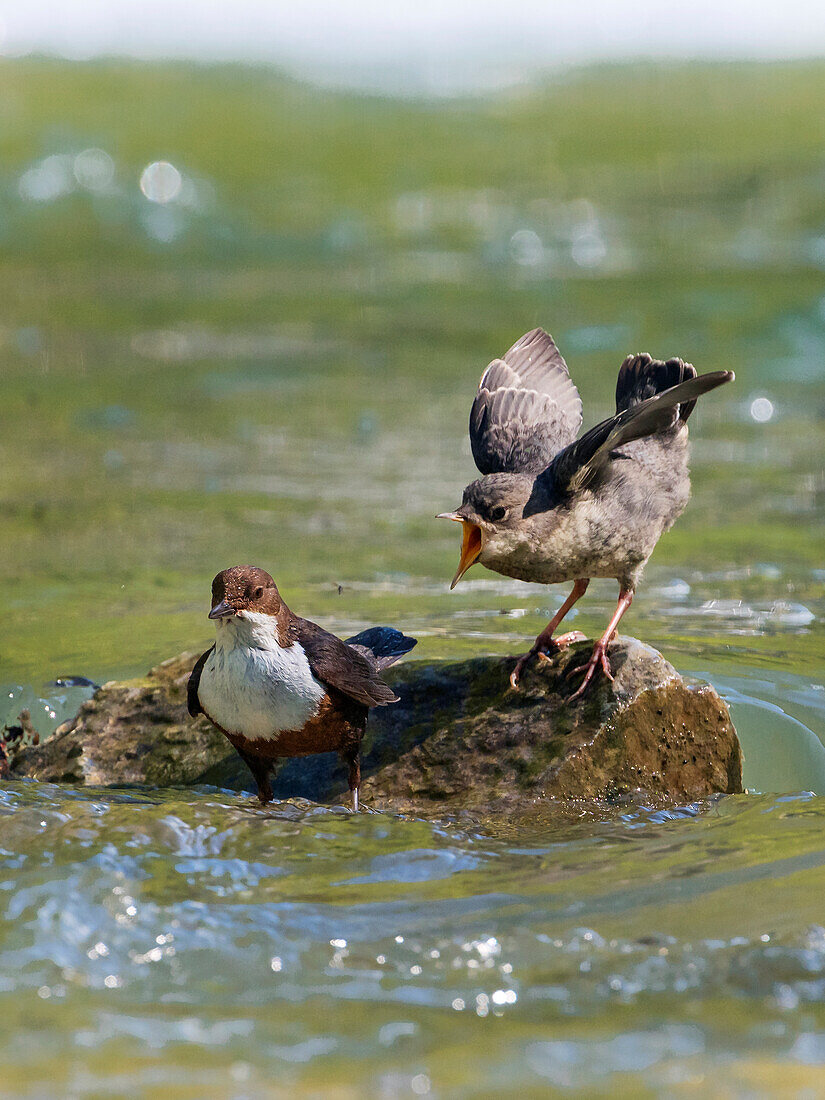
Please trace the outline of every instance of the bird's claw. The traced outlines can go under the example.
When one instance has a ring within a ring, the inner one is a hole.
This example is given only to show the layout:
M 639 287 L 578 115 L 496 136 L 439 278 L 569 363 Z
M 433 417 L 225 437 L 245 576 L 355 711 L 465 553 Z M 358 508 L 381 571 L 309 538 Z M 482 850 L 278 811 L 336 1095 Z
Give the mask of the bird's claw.
M 528 652 L 519 658 L 509 678 L 512 690 L 518 690 L 519 680 L 524 669 L 534 656 L 543 664 L 551 663 L 550 654 L 554 654 L 564 647 L 577 642 L 586 640 L 586 636 L 581 631 L 572 631 L 556 638 L 539 636 L 534 645 Z
M 549 662 L 549 658 L 542 647 L 536 644 L 525 654 L 520 657 L 517 662 L 509 677 L 510 685 L 513 690 L 518 690 L 520 677 L 524 669 L 533 657 L 537 656 L 540 660 Z M 550 640 L 550 644 L 555 645 L 555 641 Z M 541 644 L 546 647 L 547 642 Z
M 614 681 L 605 645 L 598 643 L 595 647 L 590 659 L 585 665 L 579 666 L 566 670 L 564 678 L 569 678 L 584 671 L 585 677 L 579 688 L 568 698 L 568 702 L 572 702 L 582 696 L 594 677 L 596 670 L 600 669 L 610 681 Z
M 527 662 L 527 661 L 532 654 L 527 654 L 520 658 L 517 662 L 509 677 L 510 688 L 515 691 L 519 690 L 519 681 L 521 673 Z

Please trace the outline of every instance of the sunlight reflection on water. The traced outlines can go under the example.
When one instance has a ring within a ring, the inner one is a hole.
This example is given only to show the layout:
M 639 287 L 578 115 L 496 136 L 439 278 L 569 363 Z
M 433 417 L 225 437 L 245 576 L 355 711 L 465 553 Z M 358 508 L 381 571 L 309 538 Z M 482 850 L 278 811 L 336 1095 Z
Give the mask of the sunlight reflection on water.
M 0 793 L 4 825 L 4 888 L 0 895 L 0 973 L 16 972 L 15 988 L 0 986 L 6 1022 L 0 1048 L 11 1052 L 23 1023 L 10 1002 L 60 1010 L 61 1032 L 78 1048 L 112 1053 L 123 1040 L 135 1041 L 136 1080 L 178 1059 L 181 1044 L 196 1044 L 203 1058 L 228 1054 L 218 1074 L 244 1063 L 251 1081 L 275 1070 L 296 1086 L 306 1065 L 324 1076 L 327 1055 L 360 1056 L 356 1076 L 368 1093 L 403 1043 L 414 1068 L 433 1038 L 477 1045 L 469 1080 L 478 1084 L 506 1068 L 510 1084 L 530 1089 L 543 1080 L 584 1089 L 617 1072 L 654 1086 L 685 1072 L 717 1072 L 726 1047 L 718 1029 L 697 1021 L 696 1006 L 725 1005 L 742 1051 L 758 1051 L 767 1040 L 751 1008 L 773 1020 L 770 1044 L 775 1056 L 805 1064 L 816 1050 L 794 1030 L 820 1004 L 825 988 L 825 930 L 801 914 L 789 922 L 783 897 L 757 884 L 821 876 L 821 799 L 723 799 L 697 816 L 651 814 L 521 836 L 517 845 L 477 827 L 470 831 L 370 814 L 362 817 L 277 804 L 263 815 L 222 791 L 194 790 L 183 803 L 175 792 L 68 791 L 23 782 Z M 60 1051 L 34 1040 L 38 1058 L 9 1061 L 33 1083 L 64 1072 Z M 103 1091 L 117 1088 L 117 1059 L 103 1057 L 87 1068 L 89 1085 Z M 739 844 L 773 839 L 761 860 L 739 871 Z M 437 1059 L 426 1064 L 433 1088 L 446 1089 L 450 1071 Z M 759 892 L 760 902 L 745 913 L 735 899 L 744 881 Z M 624 1020 L 621 1036 L 602 1038 L 599 1032 L 617 1010 Z M 478 1028 L 487 1017 L 498 1019 L 498 1031 L 485 1042 Z M 445 872 L 452 882 L 449 899 L 440 891 Z M 61 877 L 55 880 L 51 863 L 59 850 Z M 671 1021 L 652 1028 L 650 1011 Z M 318 997 L 329 1007 L 319 1028 Z

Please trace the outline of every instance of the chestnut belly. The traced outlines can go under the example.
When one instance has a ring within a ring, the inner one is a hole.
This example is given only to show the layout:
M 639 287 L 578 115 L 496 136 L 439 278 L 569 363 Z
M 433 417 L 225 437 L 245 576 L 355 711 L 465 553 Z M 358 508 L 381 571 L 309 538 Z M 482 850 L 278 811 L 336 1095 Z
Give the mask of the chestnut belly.
M 236 749 L 267 759 L 304 756 L 327 752 L 346 753 L 358 747 L 364 732 L 367 708 L 358 706 L 340 708 L 327 697 L 322 703 L 317 714 L 310 719 L 300 729 L 276 731 L 266 738 L 251 738 L 239 733 L 228 732 L 210 718 L 225 734 Z

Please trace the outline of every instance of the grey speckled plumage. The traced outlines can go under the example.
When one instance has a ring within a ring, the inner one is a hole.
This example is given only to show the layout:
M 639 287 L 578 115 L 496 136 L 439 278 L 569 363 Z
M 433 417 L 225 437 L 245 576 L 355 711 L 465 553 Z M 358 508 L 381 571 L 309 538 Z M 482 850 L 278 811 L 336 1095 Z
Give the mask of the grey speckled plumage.
M 646 354 L 628 356 L 620 368 L 616 390 L 616 414 L 576 438 L 581 422 L 581 401 L 552 336 L 537 328 L 518 340 L 502 359 L 493 361 L 483 374 L 470 416 L 470 437 L 474 460 L 484 476 L 466 487 L 461 507 L 443 517 L 462 522 L 464 535 L 461 560 L 452 586 L 475 561 L 510 578 L 549 583 L 575 580 L 574 592 L 514 671 L 514 687 L 526 659 L 564 643 L 551 635 L 592 577 L 616 577 L 620 586 L 619 608 L 585 671 L 588 684 L 597 663 L 609 676 L 606 647 L 620 616 L 629 604 L 645 564 L 660 537 L 683 511 L 690 494 L 687 421 L 699 396 L 734 378 L 732 371 L 718 371 L 699 376 L 692 365 L 676 358 L 661 362 Z

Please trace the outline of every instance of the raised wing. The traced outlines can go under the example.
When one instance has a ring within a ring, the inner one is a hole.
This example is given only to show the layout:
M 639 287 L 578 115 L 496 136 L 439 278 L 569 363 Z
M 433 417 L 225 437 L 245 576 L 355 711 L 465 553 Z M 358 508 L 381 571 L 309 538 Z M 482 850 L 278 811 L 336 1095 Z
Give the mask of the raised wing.
M 398 701 L 398 697 L 378 675 L 375 665 L 354 648 L 309 620 L 294 616 L 291 625 L 291 634 L 305 651 L 313 674 L 316 678 L 368 707 L 379 706 Z
M 653 396 L 637 402 L 591 429 L 559 453 L 550 465 L 547 475 L 556 490 L 570 494 L 583 490 L 605 466 L 614 450 L 625 444 L 672 427 L 679 417 L 685 419 L 680 410 L 688 406 L 688 413 L 699 396 L 735 378 L 733 371 L 718 371 L 691 378 Z
M 569 376 L 568 369 L 551 336 L 538 327 L 521 337 L 503 356 L 490 364 L 482 376 L 470 416 L 469 433 L 474 460 L 482 475 L 497 472 L 538 472 L 547 467 L 555 454 L 574 440 L 582 422 L 581 401 L 577 390 Z

